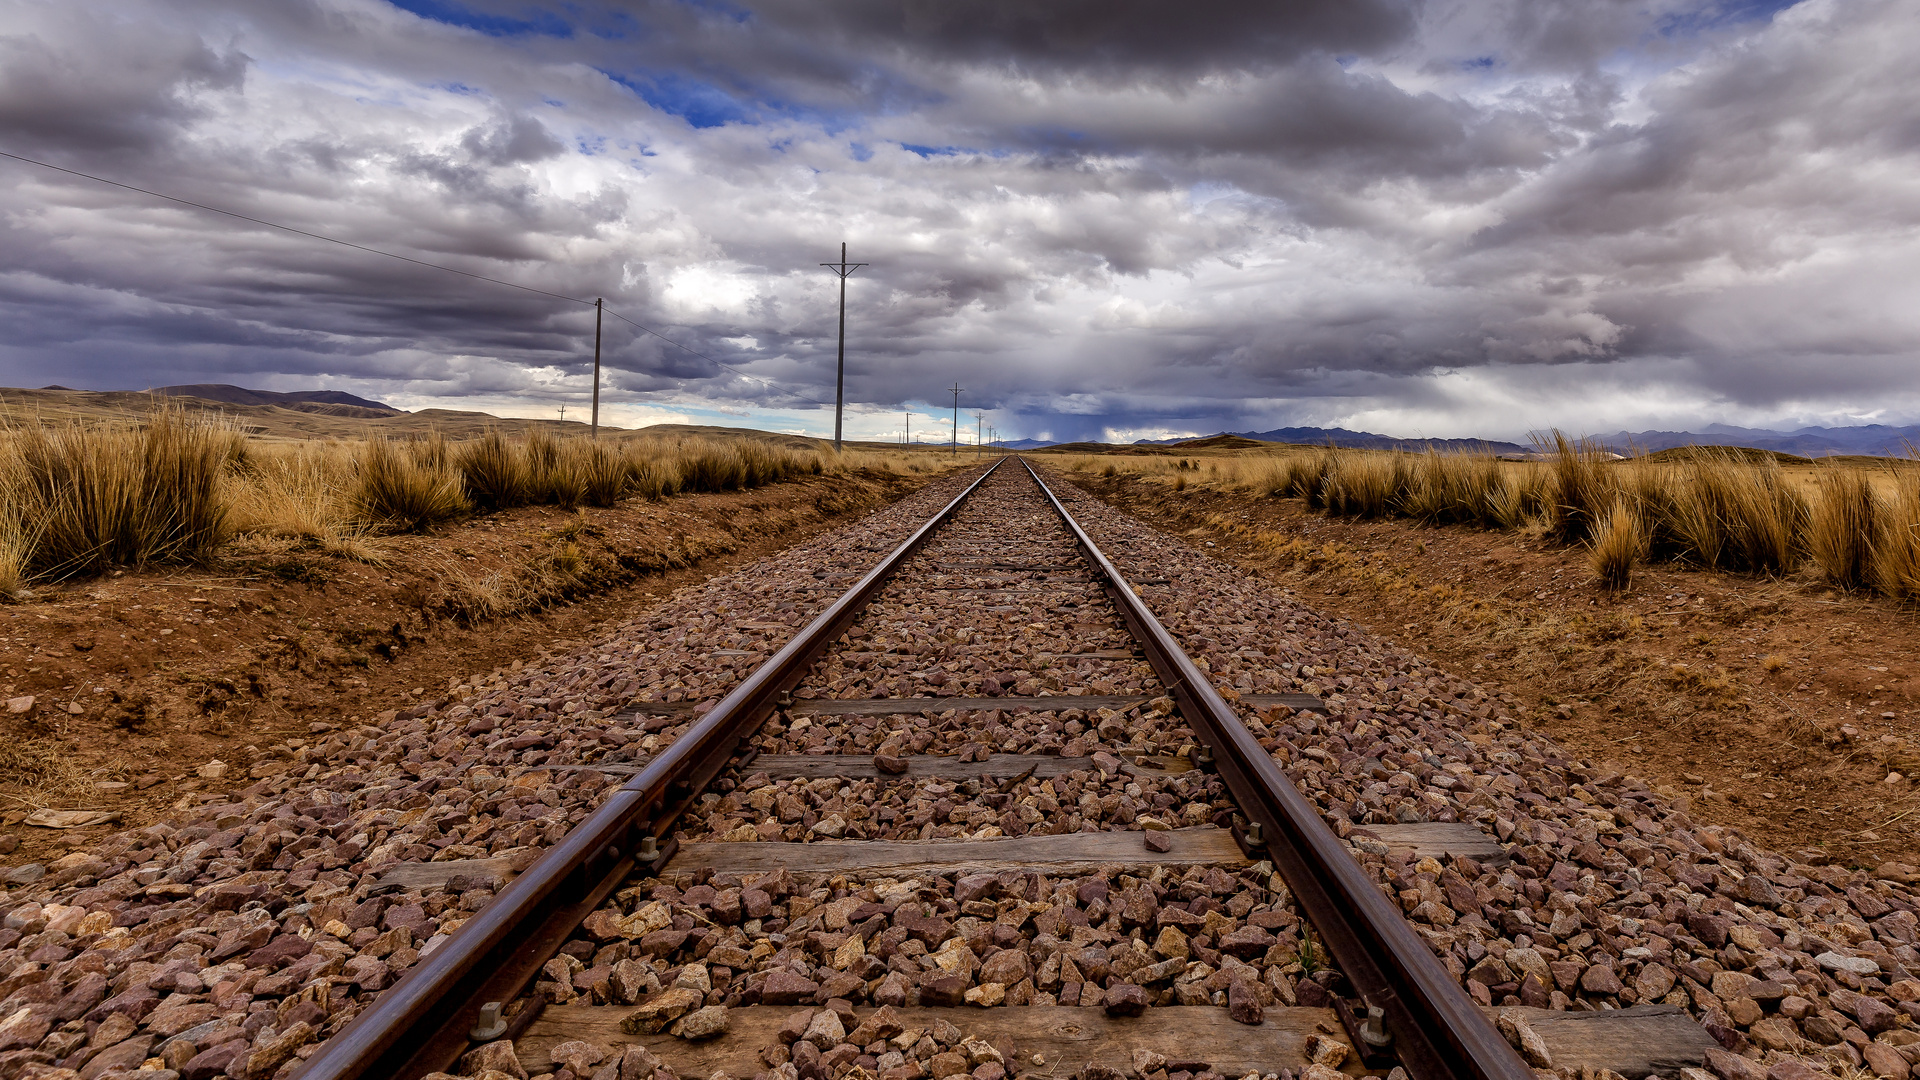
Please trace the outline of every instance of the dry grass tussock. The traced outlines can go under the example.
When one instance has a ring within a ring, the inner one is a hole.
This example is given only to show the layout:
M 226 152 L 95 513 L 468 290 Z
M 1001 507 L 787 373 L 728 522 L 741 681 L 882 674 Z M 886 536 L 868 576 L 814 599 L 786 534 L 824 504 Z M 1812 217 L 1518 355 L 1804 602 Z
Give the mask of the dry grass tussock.
M 38 426 L 7 431 L 0 449 L 0 516 L 15 523 L 0 544 L 0 579 L 12 578 L 15 589 L 26 577 L 57 579 L 98 572 L 110 566 L 201 559 L 230 537 L 227 483 L 230 466 L 244 455 L 244 436 L 230 425 L 191 419 L 180 409 L 158 409 L 145 424 L 106 427 Z
M 43 424 L 0 431 L 0 597 L 15 596 L 33 580 L 55 580 L 144 564 L 203 562 L 235 538 L 257 553 L 300 547 L 376 562 L 381 533 L 431 531 L 475 512 L 531 505 L 608 507 L 628 498 L 660 499 L 687 492 L 746 490 L 794 477 L 866 469 L 899 473 L 938 472 L 957 464 L 937 454 L 803 451 L 751 439 L 625 437 L 556 439 L 543 432 L 515 438 L 494 430 L 462 443 L 433 435 L 416 439 L 256 443 L 218 419 L 167 406 L 139 424 Z
M 1646 559 L 1647 539 L 1638 508 L 1630 502 L 1621 501 L 1614 504 L 1594 532 L 1590 544 L 1589 563 L 1597 579 L 1608 588 L 1618 591 L 1631 587 L 1634 566 Z
M 1524 530 L 1586 547 L 1595 576 L 1610 588 L 1628 588 L 1636 564 L 1659 560 L 1734 572 L 1780 576 L 1808 567 L 1836 587 L 1871 589 L 1900 599 L 1920 599 L 1920 471 L 1901 468 L 1877 479 L 1873 469 L 1824 465 L 1810 495 L 1774 459 L 1703 447 L 1679 461 L 1617 460 L 1602 448 L 1554 433 L 1545 462 L 1501 462 L 1485 455 L 1296 448 L 1200 462 L 1182 458 L 1074 456 L 1063 462 L 1069 470 L 1112 476 L 1124 471 L 1162 480 L 1182 489 L 1193 484 L 1303 500 L 1331 515 L 1361 518 L 1404 517 L 1430 524 L 1469 524 L 1491 529 Z

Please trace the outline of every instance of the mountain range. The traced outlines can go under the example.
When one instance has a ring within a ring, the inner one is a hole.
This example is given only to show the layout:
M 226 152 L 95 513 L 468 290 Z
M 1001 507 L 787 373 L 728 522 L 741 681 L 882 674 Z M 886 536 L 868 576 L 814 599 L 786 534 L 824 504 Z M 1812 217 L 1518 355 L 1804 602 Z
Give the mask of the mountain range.
M 1650 452 L 1691 445 L 1742 446 L 1812 457 L 1839 455 L 1912 456 L 1920 445 L 1920 426 L 1865 425 L 1841 427 L 1808 426 L 1791 430 L 1756 429 L 1712 423 L 1700 431 L 1640 431 L 1587 436 L 1590 441 L 1622 454 Z M 1538 447 L 1496 440 L 1402 438 L 1341 428 L 1291 427 L 1259 432 L 1224 432 L 1208 437 L 1235 436 L 1255 441 L 1375 449 L 1476 451 L 1500 454 L 1529 454 Z M 1192 436 L 1138 441 L 1134 445 L 1175 445 L 1200 441 Z
M 1340 428 L 1289 427 L 1260 432 L 1223 432 L 1219 434 L 1264 442 L 1335 446 L 1360 449 L 1465 451 L 1500 454 L 1524 454 L 1532 452 L 1532 447 L 1496 440 L 1460 439 L 1407 439 Z M 1137 440 L 1135 445 L 1172 445 L 1196 441 L 1191 436 L 1157 440 Z
M 396 414 L 403 411 L 386 404 L 339 391 L 316 390 L 312 391 L 280 392 L 256 390 L 225 384 L 191 384 L 153 388 L 150 393 L 172 396 L 190 397 L 238 405 L 275 406 L 311 412 L 334 412 L 326 408 L 316 409 L 311 406 L 328 406 L 377 411 L 386 414 Z
M 1688 445 L 1736 445 L 1813 457 L 1846 454 L 1899 457 L 1912 456 L 1916 446 L 1920 446 L 1920 426 L 1865 425 L 1842 427 L 1804 427 L 1788 431 L 1745 428 L 1713 423 L 1700 432 L 1645 431 L 1636 433 L 1621 432 L 1592 438 L 1618 451 L 1654 451 Z

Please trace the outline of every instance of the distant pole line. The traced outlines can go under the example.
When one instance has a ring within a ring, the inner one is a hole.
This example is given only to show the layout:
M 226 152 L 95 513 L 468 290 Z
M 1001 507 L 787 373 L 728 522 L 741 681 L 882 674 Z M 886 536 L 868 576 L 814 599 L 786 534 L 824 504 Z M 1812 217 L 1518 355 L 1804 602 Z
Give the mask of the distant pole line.
M 114 180 L 6 151 L 0 150 L 1 157 L 235 219 L 419 266 L 569 302 L 596 308 L 596 353 L 598 348 L 600 314 L 610 315 L 683 351 L 742 377 L 760 382 L 772 389 L 778 386 L 772 380 L 749 374 L 671 338 L 612 309 L 605 309 L 603 299 L 590 300 L 534 287 L 376 248 Z M 800 401 L 824 407 L 826 403 L 801 396 Z M 596 368 L 595 397 L 597 403 L 598 377 Z

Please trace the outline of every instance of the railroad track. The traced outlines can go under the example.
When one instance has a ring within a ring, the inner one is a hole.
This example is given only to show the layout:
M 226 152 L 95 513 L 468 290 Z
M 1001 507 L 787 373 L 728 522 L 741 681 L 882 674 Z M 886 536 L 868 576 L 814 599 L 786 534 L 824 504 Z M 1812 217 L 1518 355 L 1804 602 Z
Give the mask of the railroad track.
M 649 761 L 596 766 L 631 778 L 305 1063 L 301 1078 L 420 1077 L 464 1060 L 470 1075 L 494 1058 L 612 1078 L 662 1063 L 677 1073 L 894 1077 L 1076 1072 L 1091 1066 L 1188 1074 L 1404 1068 L 1415 1080 L 1530 1077 L 1531 1070 L 1243 724 L 1239 709 L 1325 709 L 1304 695 L 1222 695 L 1031 467 L 1009 458 L 988 469 L 703 714 L 686 702 L 633 702 L 626 718 L 642 730 L 691 725 Z M 455 861 L 398 867 L 393 883 L 416 888 L 503 869 Z M 1405 827 L 1397 842 L 1443 853 L 1487 842 L 1467 827 Z M 986 654 L 1013 677 L 965 698 L 944 691 Z M 814 1010 L 803 1030 L 779 1032 L 805 1006 Z M 723 1027 L 712 1040 L 676 1038 Z

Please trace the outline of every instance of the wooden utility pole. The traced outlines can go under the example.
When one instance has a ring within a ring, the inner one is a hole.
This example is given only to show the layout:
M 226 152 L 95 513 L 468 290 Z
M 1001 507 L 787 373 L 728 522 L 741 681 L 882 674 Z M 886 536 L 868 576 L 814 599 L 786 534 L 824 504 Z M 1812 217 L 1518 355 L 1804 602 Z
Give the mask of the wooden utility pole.
M 604 298 L 597 298 L 595 302 L 596 314 L 596 329 L 594 353 L 594 367 L 592 401 L 591 436 L 597 439 L 599 407 L 599 392 L 601 373 L 601 335 Z
M 983 438 L 984 430 L 984 411 L 975 411 L 976 421 L 976 443 L 977 453 L 984 453 L 984 442 Z
M 834 447 L 837 453 L 842 449 L 842 414 L 844 387 L 846 278 L 854 271 L 868 264 L 863 263 L 849 264 L 846 260 L 846 243 L 842 242 L 841 260 L 837 263 L 823 263 L 819 264 L 835 271 L 840 278 L 838 351 L 836 385 Z
M 952 439 L 951 453 L 957 455 L 957 448 L 958 444 L 957 437 L 958 432 L 957 415 L 957 400 L 959 393 L 964 392 L 963 388 L 958 387 L 957 382 L 949 389 L 953 396 Z

